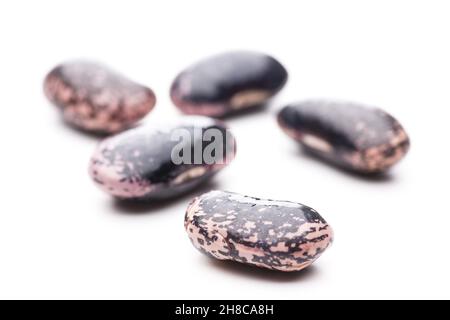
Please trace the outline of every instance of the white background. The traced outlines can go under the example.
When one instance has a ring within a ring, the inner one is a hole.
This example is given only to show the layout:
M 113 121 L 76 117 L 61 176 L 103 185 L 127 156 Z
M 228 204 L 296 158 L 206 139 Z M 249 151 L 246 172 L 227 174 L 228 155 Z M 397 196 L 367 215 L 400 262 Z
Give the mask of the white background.
M 0 202 L 0 298 L 268 298 L 450 298 L 449 211 L 450 53 L 450 7 L 448 1 L 185 1 L 1 1 L 0 8 L 1 197 Z M 238 140 L 238 152 L 236 160 L 218 175 L 210 185 L 169 203 L 133 207 L 120 205 L 97 188 L 87 175 L 87 164 L 98 139 L 64 126 L 56 109 L 48 103 L 42 93 L 42 80 L 48 70 L 61 61 L 81 57 L 93 58 L 104 62 L 132 78 L 153 88 L 158 98 L 157 106 L 143 122 L 162 120 L 181 116 L 168 97 L 169 84 L 179 71 L 200 57 L 230 49 L 253 49 L 273 54 L 288 68 L 290 75 L 288 85 L 266 110 L 232 118 L 228 122 Z M 183 228 L 184 211 L 191 197 L 212 187 L 262 197 L 297 201 L 316 208 L 335 229 L 335 243 L 309 270 L 295 274 L 281 274 L 208 259 L 194 249 Z M 380 106 L 398 118 L 409 132 L 412 142 L 411 153 L 384 179 L 375 181 L 363 179 L 335 169 L 308 157 L 276 126 L 275 115 L 282 105 L 292 101 L 317 97 L 346 99 Z

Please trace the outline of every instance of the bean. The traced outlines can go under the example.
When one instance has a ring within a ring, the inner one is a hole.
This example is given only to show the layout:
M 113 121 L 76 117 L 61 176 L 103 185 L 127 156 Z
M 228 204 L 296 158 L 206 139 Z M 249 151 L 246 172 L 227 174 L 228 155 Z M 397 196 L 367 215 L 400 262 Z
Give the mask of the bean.
M 259 267 L 282 271 L 298 271 L 311 265 L 328 247 L 332 243 L 333 234 L 332 229 L 324 219 L 313 209 L 298 203 L 283 201 L 266 200 L 222 191 L 212 191 L 196 198 L 191 202 L 187 210 L 185 220 L 185 228 L 193 245 L 199 250 L 208 256 L 221 260 L 230 260 Z
M 397 120 L 383 110 L 354 103 L 319 100 L 314 100 L 290 104 L 283 108 L 278 115 L 278 121 L 280 126 L 289 136 L 298 141 L 310 152 L 329 162 L 349 170 L 365 174 L 380 173 L 387 170 L 405 156 L 409 149 L 410 143 L 408 136 L 403 128 Z
M 79 60 L 64 63 L 54 68 L 46 77 L 44 83 L 44 90 L 47 98 L 60 109 L 66 122 L 82 130 L 100 133 L 114 133 L 129 127 L 141 119 L 153 109 L 156 99 L 152 90 L 128 79 L 112 70 L 108 67 L 91 61 Z
M 209 179 L 232 160 L 235 154 L 235 141 L 233 136 L 221 121 L 201 116 L 186 116 L 174 123 L 144 126 L 128 130 L 106 139 L 99 144 L 92 157 L 89 170 L 91 177 L 105 192 L 122 199 L 149 200 L 175 197 L 192 189 Z
M 233 113 L 239 110 L 246 109 L 262 105 L 271 97 L 281 90 L 287 80 L 287 72 L 283 66 L 272 57 L 261 53 L 242 51 L 233 51 L 209 57 L 189 67 L 180 73 L 173 82 L 171 89 L 171 97 L 175 105 L 187 114 L 198 114 L 219 117 Z

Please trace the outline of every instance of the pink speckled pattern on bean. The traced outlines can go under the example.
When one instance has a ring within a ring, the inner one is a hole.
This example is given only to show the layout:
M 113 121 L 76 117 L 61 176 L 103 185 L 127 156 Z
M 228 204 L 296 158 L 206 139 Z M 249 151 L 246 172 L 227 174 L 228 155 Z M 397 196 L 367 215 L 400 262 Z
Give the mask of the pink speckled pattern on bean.
M 267 101 L 284 87 L 288 77 L 286 69 L 274 58 L 263 53 L 248 51 L 232 51 L 211 56 L 197 62 L 184 70 L 176 77 L 171 86 L 170 95 L 173 102 L 183 113 L 220 117 L 235 114 L 240 111 L 264 105 Z
M 302 144 L 306 150 L 329 162 L 349 170 L 365 174 L 378 174 L 386 171 L 401 160 L 408 153 L 410 146 L 410 140 L 404 128 L 393 116 L 378 108 L 348 102 L 320 100 L 310 100 L 291 104 L 283 108 L 278 115 L 278 123 L 283 130 L 288 135 Z
M 198 250 L 211 257 L 221 260 L 230 260 L 269 269 L 289 272 L 302 270 L 312 264 L 331 244 L 333 237 L 333 231 L 327 222 L 313 209 L 298 203 L 283 201 L 266 200 L 222 191 L 212 191 L 196 198 L 192 201 L 187 210 L 185 220 L 185 228 L 191 241 Z
M 61 109 L 65 122 L 83 130 L 100 133 L 115 133 L 131 126 L 150 112 L 156 103 L 156 97 L 152 90 L 128 79 L 103 65 L 89 61 L 78 60 L 65 63 L 57 66 L 46 76 L 44 83 L 44 91 L 49 100 Z
M 206 181 L 232 161 L 235 155 L 235 139 L 222 121 L 201 116 L 185 116 L 171 123 L 160 123 L 156 125 L 148 125 L 128 130 L 103 140 L 96 148 L 90 162 L 89 171 L 90 175 L 94 181 L 101 189 L 115 197 L 123 199 L 135 199 L 142 200 L 170 198 L 188 191 Z M 198 163 L 183 163 L 177 164 L 173 162 L 172 155 L 175 146 L 184 145 L 187 150 L 191 150 L 200 144 L 202 153 L 208 147 L 209 143 L 202 141 L 202 136 L 194 133 L 199 132 L 207 132 L 208 129 L 218 130 L 224 137 L 223 146 L 224 150 L 219 159 L 215 162 L 209 163 L 202 161 Z M 173 133 L 179 130 L 184 130 L 189 133 L 190 139 L 179 141 L 173 139 Z

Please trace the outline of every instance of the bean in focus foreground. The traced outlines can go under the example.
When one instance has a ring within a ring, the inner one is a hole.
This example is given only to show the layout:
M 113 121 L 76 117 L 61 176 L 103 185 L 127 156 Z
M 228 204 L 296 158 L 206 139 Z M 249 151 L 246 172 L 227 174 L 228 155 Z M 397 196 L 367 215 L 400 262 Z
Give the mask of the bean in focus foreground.
M 222 191 L 212 191 L 196 198 L 192 201 L 187 210 L 185 220 L 185 228 L 194 246 L 206 255 L 222 260 L 231 260 L 247 264 L 270 269 L 284 271 L 296 271 L 306 268 L 318 258 L 328 247 L 332 241 L 333 233 L 331 228 L 325 220 L 313 209 L 298 203 L 260 199 Z

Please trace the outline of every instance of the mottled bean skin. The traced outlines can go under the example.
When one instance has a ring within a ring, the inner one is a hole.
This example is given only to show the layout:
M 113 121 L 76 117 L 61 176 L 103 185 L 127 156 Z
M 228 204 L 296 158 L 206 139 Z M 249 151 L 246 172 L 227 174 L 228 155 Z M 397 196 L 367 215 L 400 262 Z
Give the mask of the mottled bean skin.
M 218 117 L 224 116 L 240 110 L 262 105 L 271 97 L 281 90 L 287 80 L 287 71 L 277 60 L 265 54 L 245 51 L 234 51 L 213 56 L 198 62 L 180 73 L 173 82 L 171 89 L 171 97 L 174 103 L 179 109 L 188 114 L 197 114 Z
M 314 100 L 291 104 L 283 108 L 278 116 L 279 125 L 289 136 L 298 141 L 308 150 L 321 158 L 346 169 L 364 174 L 371 174 L 384 172 L 404 157 L 409 150 L 410 140 L 404 129 L 397 120 L 383 110 L 358 104 L 346 102 L 337 102 L 322 100 Z
M 129 127 L 141 119 L 152 110 L 156 102 L 155 96 L 152 90 L 134 82 L 117 73 L 106 66 L 91 61 L 77 60 L 64 63 L 54 68 L 46 77 L 44 83 L 44 91 L 49 100 L 60 109 L 66 122 L 80 129 L 96 133 L 108 134 L 117 132 Z
M 235 156 L 235 142 L 234 138 L 223 123 L 214 119 L 198 116 L 186 116 L 174 123 L 155 126 L 149 125 L 131 129 L 106 139 L 99 144 L 94 153 L 91 160 L 89 170 L 90 175 L 96 184 L 106 192 L 120 199 L 147 200 L 162 199 L 174 197 L 189 191 L 210 178 L 229 163 Z M 181 143 L 191 150 L 194 157 L 194 146 L 199 144 L 202 151 L 210 144 L 200 137 L 192 135 L 195 129 L 204 132 L 209 129 L 218 129 L 224 136 L 224 150 L 220 162 L 208 163 L 202 160 L 198 162 L 176 164 L 172 160 L 172 152 L 179 141 L 172 139 L 172 134 L 180 129 L 185 129 L 193 138 L 189 141 Z
M 193 245 L 204 254 L 220 260 L 230 260 L 269 269 L 284 271 L 299 271 L 311 265 L 331 244 L 333 237 L 332 229 L 324 219 L 313 209 L 301 204 L 285 201 L 266 200 L 222 191 L 212 191 L 196 198 L 191 202 L 187 210 L 185 220 L 185 228 Z

